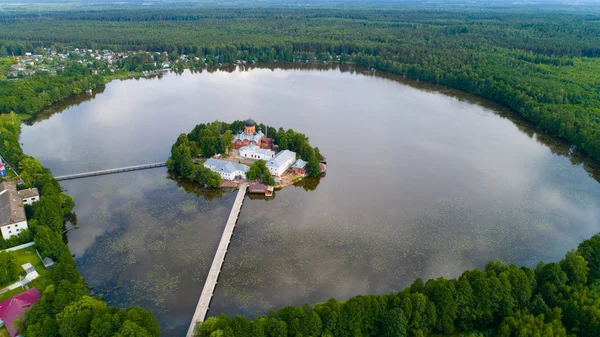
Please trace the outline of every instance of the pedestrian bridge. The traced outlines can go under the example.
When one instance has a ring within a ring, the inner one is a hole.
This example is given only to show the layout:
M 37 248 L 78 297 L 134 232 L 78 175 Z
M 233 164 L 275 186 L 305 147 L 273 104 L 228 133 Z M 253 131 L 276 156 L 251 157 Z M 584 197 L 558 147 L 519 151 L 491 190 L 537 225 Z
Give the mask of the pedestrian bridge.
M 95 176 L 105 175 L 119 173 L 133 171 L 142 170 L 166 166 L 166 162 L 162 162 L 158 163 L 155 163 L 123 167 L 111 169 L 95 171 L 73 174 L 58 176 L 54 177 L 57 181 L 70 180 L 83 178 Z
M 187 333 L 185 337 L 194 337 L 197 324 L 203 322 L 209 309 L 209 306 L 217 284 L 218 279 L 233 233 L 243 203 L 248 184 L 244 183 L 239 186 L 239 189 L 219 244 L 210 269 L 204 285 Z

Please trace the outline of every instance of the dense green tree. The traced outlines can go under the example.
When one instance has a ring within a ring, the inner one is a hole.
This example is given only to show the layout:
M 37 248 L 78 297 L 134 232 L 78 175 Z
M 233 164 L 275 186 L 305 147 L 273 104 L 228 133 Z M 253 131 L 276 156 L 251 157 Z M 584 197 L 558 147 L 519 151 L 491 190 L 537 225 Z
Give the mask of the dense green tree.
M 275 181 L 266 165 L 266 162 L 263 160 L 259 160 L 254 163 L 250 168 L 246 174 L 247 179 L 254 180 L 261 180 L 263 184 L 272 186 L 275 185 Z
M 14 255 L 9 252 L 0 252 L 0 286 L 7 285 L 17 280 L 20 272 L 19 270 L 20 266 L 17 265 Z
M 395 308 L 390 310 L 384 314 L 381 320 L 381 331 L 380 336 L 385 337 L 404 337 L 408 336 L 407 329 L 408 322 L 404 313 L 401 308 Z
M 561 268 L 566 274 L 568 279 L 568 283 L 572 285 L 583 285 L 587 283 L 587 277 L 589 270 L 588 266 L 587 268 L 588 263 L 576 250 L 572 250 L 567 253 L 565 257 L 560 263 Z
M 27 187 L 41 187 L 40 183 L 46 174 L 45 170 L 41 164 L 38 160 L 34 158 L 29 157 L 22 160 L 19 165 L 20 175 Z
M 591 238 L 582 242 L 578 247 L 577 252 L 588 262 L 589 274 L 589 283 L 600 279 L 600 236 L 596 235 Z
M 194 163 L 192 160 L 191 144 L 187 135 L 181 134 L 174 145 L 172 146 L 171 155 L 167 162 L 167 166 L 170 171 L 175 172 L 186 179 L 200 183 L 212 188 L 220 186 L 222 177 L 219 174 Z
M 454 323 L 457 313 L 457 307 L 454 298 L 456 294 L 456 290 L 453 284 L 443 278 L 433 280 L 429 280 L 425 285 L 423 292 L 433 303 L 436 309 L 437 319 L 435 329 L 440 332 L 447 333 L 451 333 L 455 330 Z
M 568 278 L 566 273 L 562 270 L 559 264 L 555 263 L 550 263 L 546 264 L 541 264 L 537 266 L 536 273 L 536 278 L 539 286 L 543 286 L 547 283 L 551 284 L 559 288 L 567 283 Z
M 75 206 L 74 198 L 70 195 L 66 193 L 62 192 L 61 191 L 60 195 L 62 199 L 62 207 L 63 215 L 65 216 L 71 213 L 73 210 Z
M 93 318 L 96 314 L 108 311 L 108 307 L 105 302 L 97 300 L 88 296 L 83 296 L 77 301 L 64 308 L 56 317 L 59 327 L 59 332 L 62 337 L 75 337 L 86 336 L 89 332 L 91 328 L 91 323 Z
M 519 311 L 513 316 L 507 317 L 503 322 L 501 326 L 501 337 L 565 337 L 567 336 L 565 328 L 559 320 L 553 320 L 549 323 L 545 322 L 543 314 L 536 316 Z

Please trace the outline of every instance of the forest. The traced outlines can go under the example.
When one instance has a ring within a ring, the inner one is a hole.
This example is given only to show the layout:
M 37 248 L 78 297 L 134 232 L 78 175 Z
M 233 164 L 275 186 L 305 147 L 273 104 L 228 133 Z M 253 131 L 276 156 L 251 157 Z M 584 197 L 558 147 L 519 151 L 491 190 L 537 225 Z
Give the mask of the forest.
M 171 149 L 171 156 L 166 163 L 169 170 L 188 180 L 203 184 L 211 188 L 218 187 L 221 182 L 221 175 L 194 163 L 194 158 L 209 158 L 216 154 L 226 154 L 233 150 L 232 143 L 234 139 L 234 135 L 244 130 L 245 121 L 237 120 L 231 123 L 217 121 L 199 124 L 188 134 L 181 134 Z M 279 150 L 289 150 L 297 153 L 298 157 L 307 161 L 306 174 L 311 177 L 318 177 L 321 173 L 319 162 L 324 159 L 318 148 L 314 148 L 310 145 L 306 136 L 291 129 L 285 130 L 281 128 L 277 129 L 260 123 L 256 129 L 265 131 L 267 135 L 272 135 L 274 144 L 278 146 Z M 263 161 L 259 161 L 250 168 L 248 179 L 261 179 L 265 184 L 275 185 Z
M 42 166 L 38 160 L 23 153 L 18 140 L 21 128 L 21 121 L 13 113 L 0 115 L 0 154 L 10 163 L 18 169 L 26 187 L 36 187 L 40 192 L 40 200 L 26 209 L 29 229 L 26 234 L 12 237 L 8 241 L 0 240 L 0 248 L 10 247 L 33 240 L 36 248 L 42 256 L 49 256 L 56 262 L 50 270 L 48 280 L 38 289 L 43 296 L 34 307 L 27 312 L 19 330 L 21 334 L 32 337 L 85 336 L 148 336 L 158 337 L 160 332 L 158 323 L 152 314 L 139 307 L 122 309 L 108 306 L 100 296 L 94 297 L 89 296 L 90 290 L 76 269 L 75 261 L 63 239 L 66 219 L 72 212 L 75 205 L 73 198 L 64 192 L 59 184 L 48 169 Z M 13 281 L 17 272 L 10 253 L 0 253 L 0 264 L 4 269 L 0 274 L 0 282 Z
M 509 265 L 497 260 L 489 261 L 484 270 L 468 270 L 456 279 L 437 278 L 424 282 L 419 278 L 403 291 L 385 295 L 370 295 L 353 297 L 346 301 L 331 299 L 326 302 L 298 307 L 290 306 L 279 309 L 251 321 L 241 316 L 233 318 L 223 315 L 208 318 L 205 322 L 197 326 L 196 337 L 224 337 L 241 336 L 264 337 L 296 337 L 300 336 L 353 337 L 357 336 L 398 337 L 446 336 L 557 337 L 576 336 L 591 337 L 600 335 L 600 234 L 597 234 L 566 254 L 560 262 L 545 263 L 541 262 L 534 268 Z
M 563 7 L 463 8 L 430 8 L 398 5 L 384 10 L 368 8 L 308 8 L 262 7 L 238 9 L 231 7 L 182 7 L 69 10 L 29 10 L 0 12 L 0 56 L 19 55 L 40 46 L 55 48 L 66 45 L 99 49 L 168 52 L 170 60 L 177 60 L 178 54 L 195 55 L 203 60 L 198 66 L 234 63 L 238 60 L 250 62 L 349 62 L 403 76 L 457 88 L 503 104 L 534 123 L 551 135 L 563 138 L 596 160 L 600 159 L 599 77 L 594 75 L 600 70 L 600 9 L 593 7 L 582 9 Z M 47 99 L 13 94 L 23 89 L 2 80 L 0 91 L 15 98 L 0 100 L 0 111 L 7 111 L 3 106 L 24 106 L 21 111 L 34 112 L 48 103 Z M 37 78 L 26 92 L 42 97 L 52 96 L 51 90 L 59 89 L 53 96 L 62 97 L 68 90 L 61 88 L 75 82 L 54 83 L 53 88 Z M 88 77 L 79 80 L 96 81 Z

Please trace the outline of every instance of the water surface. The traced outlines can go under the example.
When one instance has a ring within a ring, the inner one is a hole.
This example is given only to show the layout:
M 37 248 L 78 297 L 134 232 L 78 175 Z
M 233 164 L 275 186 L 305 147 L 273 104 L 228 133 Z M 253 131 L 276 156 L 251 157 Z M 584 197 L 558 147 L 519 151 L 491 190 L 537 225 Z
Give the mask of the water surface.
M 490 258 L 533 266 L 541 259 L 553 262 L 600 229 L 600 186 L 592 176 L 600 176 L 598 166 L 555 139 L 549 138 L 499 107 L 452 90 L 420 84 L 408 83 L 348 69 L 263 69 L 168 74 L 159 79 L 119 81 L 108 84 L 103 92 L 71 106 L 59 106 L 30 126 L 24 126 L 22 137 L 25 152 L 40 159 L 58 175 L 166 160 L 178 134 L 189 132 L 196 123 L 252 118 L 256 121 L 305 133 L 328 159 L 328 174 L 320 182 L 278 191 L 273 201 L 246 198 L 209 314 L 255 315 L 283 305 L 313 303 L 333 297 L 344 299 L 359 294 L 388 292 L 402 289 L 416 278 L 455 277 L 466 269 L 483 267 Z M 62 185 L 76 198 L 79 229 L 69 233 L 69 244 L 84 278 L 113 305 L 141 305 L 157 314 L 165 335 L 181 336 L 185 333 L 234 197 L 229 191 L 217 197 L 193 186 L 180 186 L 163 168 L 66 182 Z

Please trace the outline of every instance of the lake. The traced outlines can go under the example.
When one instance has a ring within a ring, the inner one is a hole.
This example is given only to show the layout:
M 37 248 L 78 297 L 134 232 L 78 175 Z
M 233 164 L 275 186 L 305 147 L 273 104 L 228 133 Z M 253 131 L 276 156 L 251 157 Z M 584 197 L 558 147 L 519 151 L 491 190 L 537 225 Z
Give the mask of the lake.
M 501 259 L 509 263 L 533 266 L 540 260 L 557 261 L 581 241 L 600 231 L 600 167 L 561 141 L 549 137 L 498 106 L 460 92 L 346 67 L 263 68 L 171 73 L 152 79 L 114 81 L 92 96 L 77 97 L 51 109 L 22 129 L 23 151 L 38 158 L 57 175 L 165 161 L 178 134 L 189 132 L 198 123 L 252 119 L 260 123 L 292 129 L 306 134 L 328 159 L 327 177 L 282 190 L 271 200 L 246 198 L 208 315 L 247 315 L 253 317 L 278 307 L 323 301 L 331 297 L 346 299 L 357 294 L 386 293 L 403 289 L 416 278 L 455 277 L 467 269 L 482 268 L 489 259 Z M 235 196 L 231 191 L 210 191 L 172 179 L 164 168 L 62 182 L 62 186 L 75 197 L 79 228 L 68 233 L 69 246 L 86 281 L 113 305 L 128 306 L 140 305 L 156 314 L 165 336 L 184 336 Z

